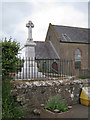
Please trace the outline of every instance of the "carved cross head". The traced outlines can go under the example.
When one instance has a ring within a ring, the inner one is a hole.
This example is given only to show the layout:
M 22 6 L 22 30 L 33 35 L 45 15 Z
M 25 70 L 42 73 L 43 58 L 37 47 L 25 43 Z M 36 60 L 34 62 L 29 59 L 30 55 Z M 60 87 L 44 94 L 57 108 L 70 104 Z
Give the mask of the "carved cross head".
M 29 21 L 26 25 L 26 27 L 30 28 L 28 27 L 33 28 L 34 27 L 34 23 L 33 25 L 32 21 Z

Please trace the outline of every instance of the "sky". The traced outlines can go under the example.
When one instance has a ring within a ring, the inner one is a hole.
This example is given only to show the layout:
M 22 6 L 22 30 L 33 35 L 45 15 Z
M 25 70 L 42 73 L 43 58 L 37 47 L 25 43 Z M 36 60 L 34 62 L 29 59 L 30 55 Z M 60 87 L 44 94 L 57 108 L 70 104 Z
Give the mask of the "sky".
M 68 3 L 67 0 L 2 0 L 2 1 L 0 4 L 0 19 L 2 19 L 1 23 L 0 21 L 0 26 L 2 26 L 2 29 L 0 29 L 0 35 L 1 33 L 0 39 L 7 37 L 7 39 L 12 38 L 12 40 L 14 39 L 19 42 L 20 42 L 21 47 L 23 47 L 27 39 L 28 35 L 28 30 L 26 27 L 26 23 L 30 20 L 33 22 L 34 26 L 33 30 L 32 28 L 32 32 L 33 40 L 36 41 L 45 41 L 46 34 L 48 29 L 49 23 L 56 25 L 61 25 L 78 27 L 82 27 L 87 28 L 88 26 L 88 0 L 68 0 Z

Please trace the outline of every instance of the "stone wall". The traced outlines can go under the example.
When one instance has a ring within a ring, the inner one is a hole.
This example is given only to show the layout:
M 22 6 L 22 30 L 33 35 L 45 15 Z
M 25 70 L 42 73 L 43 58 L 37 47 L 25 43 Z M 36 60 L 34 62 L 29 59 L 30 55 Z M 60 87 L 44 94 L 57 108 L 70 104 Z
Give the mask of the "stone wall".
M 15 97 L 16 97 L 16 102 L 17 102 L 22 106 L 26 108 L 26 110 L 30 113 L 28 114 L 32 113 L 32 111 L 36 109 L 40 109 L 40 106 L 41 104 L 45 104 L 47 100 L 48 100 L 52 97 L 58 95 L 60 95 L 66 102 L 67 103 L 70 105 L 74 104 L 79 103 L 79 97 L 80 91 L 83 86 L 87 86 L 88 84 L 88 80 L 46 80 L 42 81 L 16 81 L 10 84 L 12 84 L 12 88 L 11 95 Z

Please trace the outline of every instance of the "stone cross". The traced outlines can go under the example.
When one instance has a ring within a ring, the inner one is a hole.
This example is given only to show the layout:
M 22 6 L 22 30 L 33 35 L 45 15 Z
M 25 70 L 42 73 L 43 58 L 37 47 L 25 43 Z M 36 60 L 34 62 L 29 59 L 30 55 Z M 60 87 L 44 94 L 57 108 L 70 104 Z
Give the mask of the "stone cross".
M 32 36 L 32 29 L 34 26 L 34 25 L 30 20 L 26 25 L 26 26 L 28 29 L 28 38 L 25 45 L 25 55 L 24 64 L 21 70 L 21 72 L 17 72 L 19 73 L 15 75 L 15 79 L 26 79 L 24 80 L 28 79 L 37 78 L 45 77 L 45 75 L 41 74 L 43 73 L 38 71 L 37 62 L 35 62 L 35 49 L 36 43 L 33 41 Z
M 33 25 L 32 21 L 29 21 L 26 25 L 26 26 L 28 29 L 28 39 L 26 40 L 30 41 L 34 40 L 32 38 L 32 28 L 34 27 L 34 23 Z

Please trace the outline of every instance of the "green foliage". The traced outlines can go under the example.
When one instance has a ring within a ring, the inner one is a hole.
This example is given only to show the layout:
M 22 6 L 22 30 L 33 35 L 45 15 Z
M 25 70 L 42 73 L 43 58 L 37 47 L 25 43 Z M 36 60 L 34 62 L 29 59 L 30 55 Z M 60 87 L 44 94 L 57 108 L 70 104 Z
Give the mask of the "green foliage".
M 11 39 L 10 39 L 7 41 L 6 37 L 4 41 L 2 41 L 2 71 L 3 75 L 7 75 L 11 72 L 14 71 L 15 73 L 15 70 L 18 59 L 17 57 L 18 51 L 20 48 L 20 44 L 15 41 L 11 42 Z
M 5 119 L 11 118 L 11 119 L 15 118 L 19 118 L 18 119 L 22 117 L 23 113 L 23 110 L 21 110 L 21 106 L 16 103 L 15 101 L 15 97 L 11 96 L 11 88 L 10 81 L 10 77 L 6 79 L 5 76 L 3 81 L 2 79 L 2 118 Z
M 60 113 L 61 112 L 66 112 L 67 110 L 66 104 L 63 102 L 60 96 L 54 96 L 51 100 L 46 103 L 45 109 L 52 111 L 55 111 L 53 110 L 58 109 Z
M 86 79 L 90 78 L 90 77 L 84 76 L 78 76 L 79 79 Z
M 22 109 L 20 105 L 15 101 L 16 99 L 15 97 L 11 95 L 11 88 L 10 81 L 14 78 L 11 76 L 10 78 L 9 75 L 11 73 L 15 73 L 17 70 L 17 64 L 19 64 L 19 66 L 22 66 L 23 62 L 22 60 L 22 63 L 18 57 L 17 59 L 18 51 L 20 47 L 19 43 L 15 42 L 14 40 L 12 43 L 10 38 L 8 42 L 5 37 L 5 40 L 1 42 L 2 44 L 2 76 L 3 74 L 2 79 L 2 118 L 5 119 L 11 118 L 11 119 L 15 118 L 19 118 L 18 119 L 22 117 L 23 113 L 23 110 L 20 109 Z M 20 72 L 20 67 L 19 70 Z

